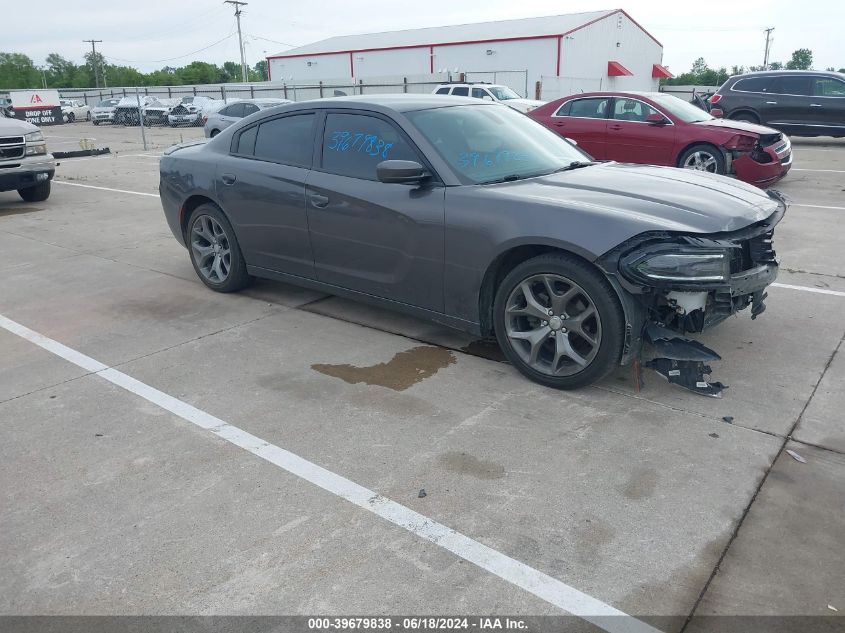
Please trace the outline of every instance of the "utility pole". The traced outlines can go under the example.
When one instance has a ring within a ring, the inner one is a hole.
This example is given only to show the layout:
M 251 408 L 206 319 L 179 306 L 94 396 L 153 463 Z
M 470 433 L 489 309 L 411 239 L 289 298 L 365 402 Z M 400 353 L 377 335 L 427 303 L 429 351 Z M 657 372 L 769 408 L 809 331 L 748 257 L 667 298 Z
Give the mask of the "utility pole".
M 83 40 L 83 42 L 91 43 L 92 47 L 92 64 L 94 72 L 96 87 L 99 88 L 99 80 L 97 70 L 97 62 L 95 44 L 103 42 L 100 40 L 96 40 L 93 39 L 89 40 Z
M 770 48 L 771 38 L 771 34 L 775 29 L 775 27 L 771 27 L 766 29 L 765 28 L 766 37 L 765 50 L 764 54 L 763 67 L 764 70 L 768 70 Z
M 235 7 L 235 15 L 237 23 L 239 42 L 239 47 L 241 59 L 242 75 L 242 80 L 245 84 L 248 82 L 248 73 L 245 60 L 243 43 L 241 29 L 240 17 L 242 12 L 240 6 L 248 5 L 248 3 L 238 0 L 224 0 L 224 3 L 233 4 Z

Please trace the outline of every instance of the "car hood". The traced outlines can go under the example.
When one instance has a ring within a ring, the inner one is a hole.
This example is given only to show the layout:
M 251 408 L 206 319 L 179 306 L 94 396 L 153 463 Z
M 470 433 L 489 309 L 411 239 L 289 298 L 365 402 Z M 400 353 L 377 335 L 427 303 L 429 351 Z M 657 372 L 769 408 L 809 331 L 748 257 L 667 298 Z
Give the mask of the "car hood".
M 535 108 L 546 104 L 545 101 L 534 100 L 525 98 L 516 98 L 514 99 L 510 99 L 500 102 L 513 107 L 516 105 L 517 109 L 523 110 L 529 107 Z
M 749 122 L 724 119 L 714 119 L 710 120 L 697 122 L 693 124 L 697 127 L 724 130 L 733 130 L 739 132 L 745 132 L 760 136 L 776 134 L 781 134 L 779 131 L 765 126 Z
M 683 169 L 613 163 L 605 163 L 525 180 L 492 185 L 501 195 L 514 197 L 523 204 L 527 199 L 606 219 L 623 221 L 632 228 L 632 234 L 655 230 L 695 233 L 713 233 L 736 230 L 765 219 L 777 210 L 779 203 L 760 189 L 726 177 Z
M 24 135 L 38 130 L 38 127 L 25 121 L 13 118 L 0 118 L 0 135 L 6 135 L 13 136 Z

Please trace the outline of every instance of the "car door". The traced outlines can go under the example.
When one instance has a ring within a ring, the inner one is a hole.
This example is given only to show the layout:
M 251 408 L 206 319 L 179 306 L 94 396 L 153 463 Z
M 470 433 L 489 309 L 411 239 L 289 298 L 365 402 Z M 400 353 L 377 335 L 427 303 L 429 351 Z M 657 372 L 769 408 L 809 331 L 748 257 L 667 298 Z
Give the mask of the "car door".
M 845 135 L 845 82 L 836 78 L 819 76 L 813 78 L 813 87 L 809 113 L 811 125 L 826 129 L 822 130 L 829 134 L 838 135 Z
M 775 78 L 761 105 L 761 123 L 769 124 L 787 131 L 796 132 L 802 131 L 809 122 L 810 114 L 810 105 L 811 77 L 806 75 L 783 75 Z
M 607 117 L 610 110 L 610 97 L 587 97 L 570 100 L 566 102 L 551 116 L 547 126 L 565 138 L 570 138 L 576 141 L 579 147 L 595 158 L 601 160 L 606 159 L 607 127 L 608 122 Z
M 615 97 L 611 111 L 611 117 L 607 126 L 606 159 L 632 163 L 674 166 L 673 148 L 676 128 L 664 114 L 652 106 L 640 100 L 626 97 Z M 646 118 L 654 113 L 663 117 L 668 123 L 663 126 L 646 122 Z
M 311 168 L 317 117 L 315 111 L 303 112 L 299 111 L 286 115 L 264 119 L 234 133 L 229 154 L 222 155 L 218 164 L 215 190 L 222 207 L 231 221 L 248 265 L 310 278 L 314 277 L 313 254 L 307 225 L 305 183 Z
M 438 312 L 443 312 L 444 221 L 444 188 L 437 180 L 422 186 L 381 183 L 376 176 L 376 166 L 386 159 L 409 160 L 427 164 L 412 143 L 393 121 L 376 113 L 354 111 L 331 111 L 326 114 L 317 163 L 307 182 L 308 216 L 317 278 L 326 283 Z

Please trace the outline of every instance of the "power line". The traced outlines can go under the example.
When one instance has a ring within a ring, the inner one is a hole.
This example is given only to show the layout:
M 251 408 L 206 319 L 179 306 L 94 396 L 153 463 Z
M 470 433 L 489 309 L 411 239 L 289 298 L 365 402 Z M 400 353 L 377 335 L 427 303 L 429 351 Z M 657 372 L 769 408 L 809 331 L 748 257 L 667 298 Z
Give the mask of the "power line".
M 179 56 L 164 59 L 152 60 L 134 60 L 124 59 L 117 57 L 109 57 L 109 59 L 130 63 L 158 63 L 177 60 L 185 58 L 213 47 L 231 38 L 235 33 L 234 28 L 228 35 L 204 47 Z
M 248 3 L 240 0 L 224 0 L 224 4 L 232 4 L 235 8 L 235 15 L 237 23 L 237 27 L 239 42 L 239 47 L 241 60 L 242 76 L 242 80 L 244 83 L 248 83 L 248 73 L 245 59 L 243 41 L 241 29 L 240 17 L 242 13 L 240 7 L 248 5 Z
M 285 42 L 251 34 L 249 34 L 245 37 L 256 39 L 258 39 L 278 44 L 289 47 L 294 48 L 298 47 L 300 45 L 296 45 Z
M 101 40 L 96 40 L 93 39 L 89 40 L 83 40 L 83 42 L 91 43 L 92 47 L 92 58 L 91 63 L 93 68 L 95 79 L 96 88 L 99 88 L 99 79 L 97 71 L 97 62 L 95 44 L 103 41 Z

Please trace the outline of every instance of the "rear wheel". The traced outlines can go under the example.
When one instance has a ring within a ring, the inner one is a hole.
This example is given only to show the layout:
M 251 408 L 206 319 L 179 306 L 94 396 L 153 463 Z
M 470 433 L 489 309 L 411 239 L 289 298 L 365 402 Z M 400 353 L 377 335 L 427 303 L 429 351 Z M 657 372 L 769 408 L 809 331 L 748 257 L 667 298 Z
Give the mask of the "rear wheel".
M 47 200 L 51 191 L 51 184 L 49 180 L 36 186 L 18 190 L 18 193 L 23 200 L 27 202 L 39 202 Z
M 75 120 L 75 116 L 73 112 L 69 112 L 67 115 L 67 119 L 68 123 L 73 123 Z
M 215 204 L 202 204 L 194 210 L 189 220 L 186 238 L 192 263 L 197 274 L 206 286 L 218 292 L 235 292 L 248 286 L 252 278 L 247 272 L 246 265 L 233 229 L 224 214 Z
M 678 167 L 711 173 L 722 174 L 726 174 L 726 162 L 724 156 L 721 151 L 712 145 L 706 144 L 697 144 L 687 149 L 680 157 L 678 161 Z
M 494 327 L 499 344 L 509 361 L 522 373 L 535 382 L 558 389 L 574 389 L 590 384 L 604 377 L 618 365 L 622 352 L 625 319 L 618 297 L 602 274 L 589 264 L 573 256 L 557 253 L 538 256 L 520 264 L 506 276 L 497 289 L 494 305 Z
M 94 126 L 98 126 L 100 123 L 100 121 L 95 120 L 91 122 Z
M 740 113 L 732 114 L 730 117 L 731 120 L 741 121 L 759 124 L 761 120 L 755 114 L 748 112 L 738 112 Z
M 217 134 L 218 135 L 220 131 L 216 129 L 215 129 L 210 132 L 210 138 L 214 138 Z

